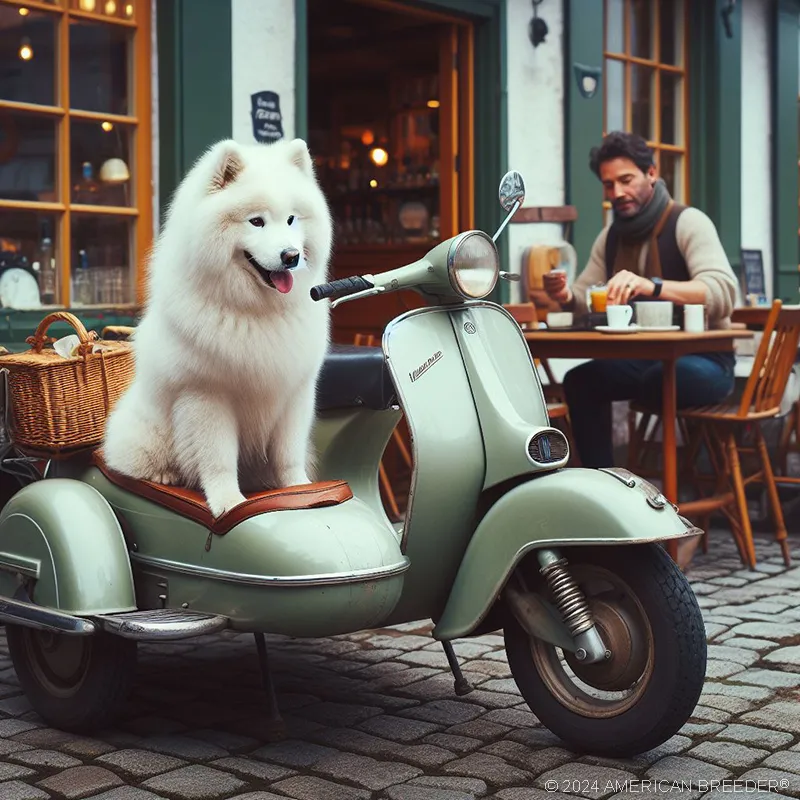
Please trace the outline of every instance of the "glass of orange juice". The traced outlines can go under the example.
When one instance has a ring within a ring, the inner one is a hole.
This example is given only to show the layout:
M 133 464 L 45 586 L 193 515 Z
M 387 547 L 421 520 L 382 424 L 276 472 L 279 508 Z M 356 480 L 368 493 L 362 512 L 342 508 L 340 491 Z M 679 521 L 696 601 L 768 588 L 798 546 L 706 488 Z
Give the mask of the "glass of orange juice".
M 606 311 L 607 307 L 607 285 L 596 285 L 591 287 L 589 293 L 590 297 L 591 311 L 598 313 L 602 313 Z

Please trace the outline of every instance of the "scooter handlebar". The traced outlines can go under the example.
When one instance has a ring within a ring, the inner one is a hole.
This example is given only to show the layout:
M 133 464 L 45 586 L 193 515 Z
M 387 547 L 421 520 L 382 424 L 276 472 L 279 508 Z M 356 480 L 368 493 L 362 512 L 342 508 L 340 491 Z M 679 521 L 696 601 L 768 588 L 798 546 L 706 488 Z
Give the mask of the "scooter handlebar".
M 355 276 L 337 280 L 312 287 L 310 291 L 310 296 L 313 301 L 318 301 L 327 298 L 338 298 L 374 288 L 374 284 L 360 276 Z

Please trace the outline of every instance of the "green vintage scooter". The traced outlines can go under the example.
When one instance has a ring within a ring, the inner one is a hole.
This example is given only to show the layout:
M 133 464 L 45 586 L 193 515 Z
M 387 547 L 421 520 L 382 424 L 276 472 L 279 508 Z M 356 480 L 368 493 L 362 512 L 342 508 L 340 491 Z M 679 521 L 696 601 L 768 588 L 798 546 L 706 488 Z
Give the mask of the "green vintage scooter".
M 494 241 L 525 198 L 521 175 L 510 172 L 501 182 L 500 201 L 509 214 L 493 238 L 473 229 L 437 245 L 424 259 L 392 271 L 330 282 L 312 289 L 312 299 L 334 298 L 333 305 L 395 290 L 414 289 L 429 300 L 429 307 L 404 314 L 387 325 L 381 348 L 334 348 L 322 371 L 317 431 L 320 483 L 258 494 L 220 519 L 212 519 L 199 493 L 123 478 L 89 455 L 49 463 L 43 475 L 11 448 L 1 463 L 6 471 L 26 476 L 0 512 L 0 621 L 5 622 L 10 653 L 22 687 L 35 710 L 55 727 L 84 731 L 110 723 L 131 688 L 137 641 L 172 641 L 229 628 L 254 633 L 267 692 L 269 718 L 280 725 L 263 633 L 316 638 L 432 618 L 434 637 L 442 642 L 460 695 L 471 691 L 454 654 L 452 640 L 503 628 L 511 671 L 523 697 L 537 717 L 573 749 L 623 757 L 654 748 L 678 731 L 693 711 L 705 678 L 706 642 L 701 611 L 686 580 L 658 542 L 699 533 L 651 484 L 623 470 L 565 469 L 570 454 L 566 437 L 550 425 L 541 386 L 520 328 L 501 306 L 483 300 L 503 277 Z M 413 438 L 414 472 L 406 519 L 395 527 L 384 513 L 378 486 L 378 463 L 402 412 Z

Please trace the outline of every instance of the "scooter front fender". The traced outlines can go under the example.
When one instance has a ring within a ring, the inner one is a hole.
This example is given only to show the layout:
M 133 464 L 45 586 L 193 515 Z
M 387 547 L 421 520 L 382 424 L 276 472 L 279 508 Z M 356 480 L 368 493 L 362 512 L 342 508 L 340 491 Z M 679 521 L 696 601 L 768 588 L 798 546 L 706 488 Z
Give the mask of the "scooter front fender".
M 22 581 L 32 581 L 32 599 L 37 605 L 80 616 L 132 611 L 136 609 L 133 581 L 127 546 L 118 521 L 110 505 L 96 489 L 77 480 L 54 478 L 35 482 L 19 490 L 3 508 L 0 514 L 0 596 L 12 597 Z
M 480 623 L 495 603 L 509 576 L 520 561 L 533 550 L 552 547 L 591 545 L 627 545 L 667 540 L 701 533 L 665 500 L 656 487 L 624 470 L 595 470 L 572 468 L 539 475 L 511 489 L 492 505 L 479 524 L 469 543 L 442 614 L 433 631 L 434 638 L 447 640 L 467 635 Z

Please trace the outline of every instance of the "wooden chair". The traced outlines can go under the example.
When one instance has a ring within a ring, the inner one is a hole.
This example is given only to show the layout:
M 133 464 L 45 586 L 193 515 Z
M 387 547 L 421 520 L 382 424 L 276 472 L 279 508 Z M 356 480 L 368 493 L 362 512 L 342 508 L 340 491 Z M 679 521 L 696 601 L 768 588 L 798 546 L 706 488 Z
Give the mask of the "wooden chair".
M 780 545 L 785 565 L 790 566 L 791 560 L 787 533 L 776 483 L 800 483 L 800 479 L 776 478 L 760 423 L 778 415 L 789 375 L 796 358 L 800 333 L 800 307 L 782 307 L 781 300 L 775 300 L 764 328 L 764 333 L 740 402 L 680 410 L 677 417 L 691 426 L 691 439 L 687 447 L 687 464 L 693 461 L 701 443 L 706 444 L 714 472 L 715 486 L 712 494 L 682 505 L 680 510 L 686 517 L 700 516 L 707 522 L 713 510 L 720 510 L 729 521 L 743 562 L 753 568 L 757 562 L 745 490 L 750 483 L 762 483 L 766 488 L 777 539 Z M 755 457 L 756 467 L 752 473 L 745 475 L 742 456 Z M 753 435 L 754 447 L 744 447 L 736 437 L 745 433 Z

